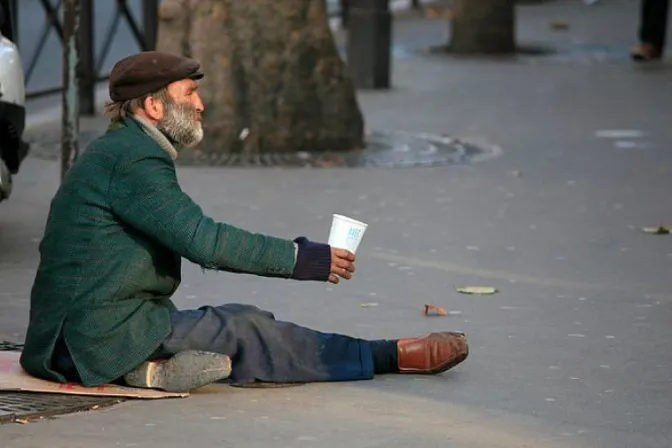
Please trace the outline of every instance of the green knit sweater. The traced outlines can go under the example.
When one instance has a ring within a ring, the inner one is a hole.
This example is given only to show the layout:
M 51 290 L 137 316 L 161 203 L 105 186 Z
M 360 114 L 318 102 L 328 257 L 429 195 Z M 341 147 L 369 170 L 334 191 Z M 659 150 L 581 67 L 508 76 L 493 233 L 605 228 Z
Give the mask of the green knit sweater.
M 52 368 L 52 358 L 56 341 L 62 335 L 84 385 L 92 386 L 107 383 L 119 378 L 149 357 L 171 330 L 170 314 L 175 308 L 170 299 L 180 283 L 181 257 L 207 268 L 272 277 L 290 278 L 295 262 L 295 249 L 292 241 L 249 232 L 210 219 L 179 187 L 172 158 L 135 120 L 128 118 L 91 144 L 70 170 L 51 203 L 44 237 L 40 245 L 40 262 L 32 290 L 30 320 L 21 364 L 27 372 L 37 377 L 62 382 L 66 379 Z

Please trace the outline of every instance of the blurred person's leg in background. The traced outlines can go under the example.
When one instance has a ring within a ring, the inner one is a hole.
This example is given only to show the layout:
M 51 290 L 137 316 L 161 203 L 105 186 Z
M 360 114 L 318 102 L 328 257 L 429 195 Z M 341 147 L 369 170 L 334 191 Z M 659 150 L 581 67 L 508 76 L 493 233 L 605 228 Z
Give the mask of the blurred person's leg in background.
M 634 60 L 640 61 L 657 60 L 661 58 L 664 51 L 666 36 L 668 14 L 669 0 L 642 0 L 640 8 L 640 17 L 639 38 L 640 44 L 633 50 L 631 54 Z

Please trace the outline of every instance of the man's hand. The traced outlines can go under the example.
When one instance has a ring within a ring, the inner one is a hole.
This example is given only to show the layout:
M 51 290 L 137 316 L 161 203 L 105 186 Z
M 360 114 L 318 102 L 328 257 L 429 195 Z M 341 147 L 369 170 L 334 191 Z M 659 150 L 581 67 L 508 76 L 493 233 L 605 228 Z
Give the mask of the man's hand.
M 335 248 L 331 247 L 331 265 L 329 279 L 329 283 L 338 284 L 341 278 L 348 280 L 350 279 L 355 271 L 354 260 L 355 262 L 355 255 L 348 250 Z

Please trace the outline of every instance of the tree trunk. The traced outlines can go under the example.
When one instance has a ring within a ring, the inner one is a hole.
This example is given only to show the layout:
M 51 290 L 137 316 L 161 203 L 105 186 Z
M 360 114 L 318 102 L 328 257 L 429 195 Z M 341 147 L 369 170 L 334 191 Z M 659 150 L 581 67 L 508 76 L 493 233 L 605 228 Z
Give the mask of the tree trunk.
M 515 0 L 454 0 L 453 6 L 452 29 L 452 35 L 449 50 L 454 53 L 460 53 L 467 54 L 471 53 L 502 54 L 515 52 Z
M 206 152 L 232 152 L 243 153 L 350 150 L 363 147 L 364 123 L 356 99 L 355 90 L 338 52 L 327 20 L 325 0 L 163 0 L 159 16 L 158 50 L 189 56 L 199 61 L 205 74 L 199 89 L 206 105 L 203 117 L 206 137 L 199 150 Z

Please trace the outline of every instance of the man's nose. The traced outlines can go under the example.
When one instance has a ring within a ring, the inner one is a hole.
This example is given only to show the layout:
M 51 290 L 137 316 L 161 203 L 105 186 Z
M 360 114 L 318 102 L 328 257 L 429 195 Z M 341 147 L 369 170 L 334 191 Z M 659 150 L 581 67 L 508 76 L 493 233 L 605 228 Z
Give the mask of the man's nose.
M 199 94 L 196 94 L 195 97 L 194 102 L 194 106 L 196 110 L 200 113 L 202 113 L 204 110 L 204 105 L 201 98 Z

